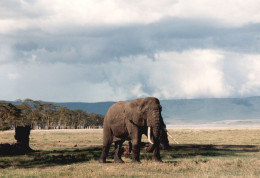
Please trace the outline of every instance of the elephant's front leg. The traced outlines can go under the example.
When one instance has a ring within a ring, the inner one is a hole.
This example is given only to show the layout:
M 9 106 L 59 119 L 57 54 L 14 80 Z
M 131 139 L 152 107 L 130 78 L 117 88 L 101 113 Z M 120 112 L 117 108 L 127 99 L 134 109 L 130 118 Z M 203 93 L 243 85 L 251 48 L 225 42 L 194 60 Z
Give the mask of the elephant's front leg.
M 160 154 L 159 143 L 158 146 L 156 146 L 153 152 L 153 160 L 157 162 L 162 162 Z
M 123 163 L 125 162 L 121 159 L 122 151 L 122 147 L 123 141 L 118 141 L 116 142 L 115 143 L 115 149 L 114 162 L 117 163 Z
M 132 152 L 133 158 L 132 162 L 135 163 L 140 163 L 140 145 L 135 143 L 133 143 Z
M 133 139 L 132 142 L 132 155 L 133 157 L 132 162 L 135 163 L 140 163 L 140 150 L 141 136 L 137 136 L 139 137 L 137 139 Z

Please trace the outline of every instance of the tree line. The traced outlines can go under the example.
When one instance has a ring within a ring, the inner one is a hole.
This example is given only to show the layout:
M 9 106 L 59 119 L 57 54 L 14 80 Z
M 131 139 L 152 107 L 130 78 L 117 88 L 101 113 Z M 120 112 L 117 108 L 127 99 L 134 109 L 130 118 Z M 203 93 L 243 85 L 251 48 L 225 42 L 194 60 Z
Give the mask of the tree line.
M 17 126 L 21 126 L 30 125 L 32 129 L 72 129 L 95 128 L 102 127 L 104 118 L 104 115 L 93 113 L 88 113 L 83 110 L 73 110 L 51 103 L 39 101 L 35 101 L 30 99 L 26 99 L 24 100 L 18 100 L 13 104 L 9 102 L 0 101 L 0 130 L 6 130 L 13 129 Z

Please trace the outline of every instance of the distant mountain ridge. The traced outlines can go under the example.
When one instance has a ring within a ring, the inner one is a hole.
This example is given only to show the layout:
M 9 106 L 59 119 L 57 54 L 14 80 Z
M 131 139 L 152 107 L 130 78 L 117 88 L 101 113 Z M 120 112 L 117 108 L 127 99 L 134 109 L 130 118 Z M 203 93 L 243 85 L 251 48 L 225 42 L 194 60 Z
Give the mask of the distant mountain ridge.
M 168 124 L 196 124 L 215 123 L 223 121 L 228 120 L 241 121 L 241 122 L 245 121 L 252 122 L 249 120 L 256 120 L 260 119 L 260 96 L 255 97 L 239 98 L 216 98 L 194 99 L 184 99 L 162 100 L 160 101 L 163 108 L 162 114 L 167 125 Z M 90 103 L 70 102 L 67 103 L 56 103 L 56 104 L 67 107 L 71 109 L 80 109 L 85 110 L 89 113 L 93 112 L 94 113 L 105 114 L 110 106 L 116 102 L 104 102 Z
M 190 99 L 170 100 L 166 100 L 160 101 L 164 109 L 163 115 L 167 121 L 171 124 L 182 123 L 199 123 L 197 124 L 206 123 L 214 123 L 227 120 L 242 120 L 240 121 L 249 120 L 253 120 L 260 119 L 260 97 L 250 97 L 246 98 L 219 98 L 197 99 Z
M 164 100 L 160 100 L 163 109 L 162 111 L 162 115 L 166 124 L 168 125 L 179 124 L 209 124 L 213 123 L 222 124 L 229 124 L 233 125 L 238 124 L 242 125 L 246 124 L 255 125 L 253 124 L 260 125 L 260 96 L 254 96 L 256 97 L 238 98 L 214 98 L 192 99 L 180 99 Z M 87 111 L 89 113 L 96 113 L 105 115 L 109 107 L 116 102 L 108 102 L 87 103 L 81 102 L 52 102 L 55 104 L 72 109 L 79 109 Z M 13 102 L 11 103 L 18 104 L 17 102 Z
M 54 104 L 57 104 L 61 106 L 66 107 L 70 109 L 78 109 L 87 111 L 89 113 L 96 113 L 105 115 L 109 107 L 113 105 L 116 102 L 102 102 L 92 103 L 76 102 L 68 102 L 58 103 L 58 102 Z

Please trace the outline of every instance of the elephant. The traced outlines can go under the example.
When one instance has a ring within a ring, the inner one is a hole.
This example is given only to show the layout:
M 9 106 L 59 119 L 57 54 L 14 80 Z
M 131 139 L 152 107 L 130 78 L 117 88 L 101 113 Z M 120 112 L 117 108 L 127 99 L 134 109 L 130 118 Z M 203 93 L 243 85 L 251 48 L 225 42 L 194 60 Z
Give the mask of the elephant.
M 103 130 L 103 143 L 102 152 L 99 161 L 101 163 L 106 163 L 106 158 L 108 154 L 110 147 L 113 142 L 115 143 L 115 148 L 114 163 L 123 163 L 121 156 L 122 145 L 125 140 L 130 140 L 132 152 L 132 162 L 140 163 L 140 151 L 141 137 L 143 133 L 148 137 L 149 145 L 146 151 L 153 152 L 153 160 L 161 162 L 160 149 L 160 144 L 162 148 L 168 148 L 169 144 L 166 127 L 161 114 L 162 108 L 158 99 L 154 97 L 146 97 L 132 100 L 128 102 L 124 101 L 120 101 L 111 106 L 108 110 L 106 114 L 104 119 Z

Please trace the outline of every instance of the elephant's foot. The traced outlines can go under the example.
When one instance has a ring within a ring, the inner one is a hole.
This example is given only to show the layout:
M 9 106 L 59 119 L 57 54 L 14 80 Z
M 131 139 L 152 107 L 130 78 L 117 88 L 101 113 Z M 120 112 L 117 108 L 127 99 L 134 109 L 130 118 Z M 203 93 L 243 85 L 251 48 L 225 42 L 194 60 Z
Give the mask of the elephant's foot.
M 132 160 L 132 163 L 136 163 L 135 164 L 137 163 L 138 164 L 142 163 L 138 160 Z
M 99 163 L 106 163 L 106 160 L 104 158 L 100 158 L 99 161 Z
M 139 145 L 133 145 L 132 154 L 132 163 L 140 163 L 140 149 Z
M 159 163 L 163 163 L 163 161 L 161 160 L 154 160 L 154 161 Z
M 158 162 L 162 162 L 160 163 L 164 162 L 160 159 L 162 158 L 159 158 L 155 157 L 154 159 L 153 157 L 153 161 Z
M 125 162 L 121 159 L 116 159 L 115 158 L 114 163 L 123 163 Z
M 100 156 L 99 163 L 106 163 L 106 158 L 108 154 L 110 146 L 110 144 L 107 146 L 103 146 L 101 155 Z
M 115 155 L 114 158 L 114 163 L 123 163 L 125 162 L 121 159 L 121 155 Z
M 99 159 L 99 163 L 106 163 L 106 161 L 100 160 Z

